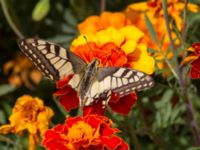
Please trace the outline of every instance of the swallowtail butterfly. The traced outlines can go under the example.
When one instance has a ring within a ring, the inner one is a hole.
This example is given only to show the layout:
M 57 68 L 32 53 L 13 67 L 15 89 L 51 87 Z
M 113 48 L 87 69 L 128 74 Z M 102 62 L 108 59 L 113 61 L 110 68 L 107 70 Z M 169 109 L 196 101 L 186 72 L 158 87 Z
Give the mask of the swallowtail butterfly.
M 99 62 L 98 59 L 94 59 L 90 64 L 86 64 L 86 62 L 76 55 L 69 50 L 57 45 L 38 38 L 31 38 L 29 39 L 23 39 L 19 41 L 19 46 L 24 54 L 30 59 L 43 74 L 51 79 L 51 80 L 56 81 L 60 80 L 69 75 L 73 74 L 72 78 L 68 84 L 78 92 L 80 96 L 80 106 L 86 106 L 90 105 L 95 101 L 93 100 L 100 98 L 105 100 L 101 102 L 105 105 L 108 101 L 112 93 L 116 93 L 121 97 L 129 94 L 134 91 L 139 91 L 153 86 L 154 82 L 151 77 L 146 74 L 145 73 L 127 68 L 119 67 L 98 67 Z

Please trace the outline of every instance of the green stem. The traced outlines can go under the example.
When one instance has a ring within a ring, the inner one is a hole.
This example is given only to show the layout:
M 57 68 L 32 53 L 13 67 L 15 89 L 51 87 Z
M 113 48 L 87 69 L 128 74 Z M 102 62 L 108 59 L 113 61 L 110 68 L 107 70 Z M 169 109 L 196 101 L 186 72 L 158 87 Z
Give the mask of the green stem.
M 7 136 L 1 135 L 0 136 L 0 141 L 5 142 L 17 147 L 17 148 L 22 150 L 23 149 L 22 146 L 15 142 L 9 138 L 5 137 Z
M 105 11 L 106 7 L 106 1 L 104 0 L 100 0 L 100 11 L 101 13 Z
M 165 55 L 161 49 L 160 45 L 159 47 L 159 51 L 162 56 L 164 59 L 167 65 L 176 79 L 178 80 L 178 76 L 175 70 Z
M 13 20 L 10 15 L 8 9 L 7 3 L 9 3 L 5 0 L 0 0 L 0 1 L 2 8 L 3 12 L 8 23 L 11 28 L 14 32 L 20 39 L 24 38 L 24 36 L 17 27 L 13 21 Z
M 152 129 L 148 127 L 143 127 L 145 128 L 141 128 L 136 131 L 137 134 L 142 134 L 140 133 L 148 135 L 153 141 L 155 144 L 159 146 L 161 150 L 167 150 L 168 149 L 165 142 L 162 140 L 162 138 L 152 131 Z
M 178 80 L 179 84 L 184 91 L 184 84 L 181 72 L 179 67 L 178 58 L 177 50 L 176 50 L 172 36 L 172 33 L 171 33 L 169 20 L 168 13 L 166 0 L 162 0 L 162 6 L 163 8 L 165 21 L 167 30 L 168 36 L 170 40 L 170 45 L 172 49 L 175 64 L 176 68 L 176 71 L 178 76 Z
M 145 109 L 143 105 L 142 99 L 138 99 L 137 101 L 138 105 L 140 108 L 139 108 L 141 112 L 142 117 L 144 122 L 144 126 L 147 127 L 148 127 L 149 123 L 148 118 L 146 114 Z
M 61 104 L 60 104 L 56 98 L 53 98 L 53 100 L 58 108 L 62 114 L 66 117 L 68 114 Z
M 200 146 L 200 136 L 196 121 L 194 118 L 194 113 L 192 101 L 189 97 L 188 92 L 188 87 L 186 82 L 184 82 L 181 70 L 180 70 L 178 62 L 178 57 L 172 37 L 172 36 L 169 25 L 169 20 L 168 16 L 167 5 L 166 0 L 162 0 L 162 5 L 164 13 L 165 23 L 166 21 L 166 26 L 168 34 L 170 40 L 170 44 L 173 52 L 175 64 L 176 66 L 176 70 L 178 74 L 178 81 L 181 88 L 182 92 L 181 96 L 185 99 L 186 110 L 189 122 L 192 132 L 195 143 L 198 146 Z M 187 0 L 185 0 L 185 10 L 187 7 Z M 183 35 L 181 36 L 185 36 L 187 35 Z M 188 78 L 187 76 L 186 78 Z M 185 44 L 185 41 L 184 42 Z
M 133 126 L 133 125 L 130 120 L 131 120 L 130 117 L 126 116 L 128 117 L 125 117 L 126 125 L 127 123 L 128 130 L 130 134 L 131 142 L 133 143 L 134 147 L 135 150 L 140 150 L 141 149 L 139 141 L 137 137 L 136 131 L 134 127 Z

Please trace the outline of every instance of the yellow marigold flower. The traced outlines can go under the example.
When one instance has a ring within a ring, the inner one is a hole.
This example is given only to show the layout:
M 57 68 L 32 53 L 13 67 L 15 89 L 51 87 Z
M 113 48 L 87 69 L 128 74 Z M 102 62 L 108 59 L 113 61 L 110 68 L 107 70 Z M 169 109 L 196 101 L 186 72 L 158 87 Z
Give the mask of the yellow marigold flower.
M 50 120 L 54 113 L 53 113 L 52 109 L 46 106 L 44 106 L 44 104 L 42 100 L 38 98 L 33 98 L 29 95 L 25 95 L 19 98 L 18 98 L 16 103 L 12 111 L 12 113 L 9 119 L 10 123 L 11 124 L 2 125 L 0 128 L 0 133 L 3 134 L 14 133 L 22 135 L 25 129 L 26 130 L 27 130 L 29 134 L 28 141 L 29 139 L 29 150 L 35 150 L 35 147 L 39 140 L 39 136 L 38 133 L 40 133 L 40 136 L 44 136 L 43 135 L 48 128 Z
M 23 83 L 26 87 L 30 88 L 34 87 L 33 86 L 30 81 L 30 79 L 33 83 L 37 84 L 41 81 L 42 77 L 42 75 L 33 65 L 29 59 L 25 56 L 21 54 L 18 54 L 14 59 L 7 62 L 4 66 L 3 71 L 5 75 L 9 75 L 8 80 L 9 83 L 13 85 L 18 87 L 22 85 Z M 12 74 L 9 74 L 10 73 Z
M 72 42 L 71 49 L 73 51 L 87 62 L 90 62 L 94 57 L 99 58 L 100 61 L 102 66 L 127 66 L 140 71 L 144 72 L 148 74 L 152 74 L 154 71 L 154 59 L 150 56 L 148 54 L 146 45 L 140 42 L 141 38 L 145 35 L 139 29 L 132 25 L 129 26 L 126 26 L 119 29 L 118 29 L 111 27 L 105 29 L 94 33 L 87 34 L 81 35 L 78 37 Z

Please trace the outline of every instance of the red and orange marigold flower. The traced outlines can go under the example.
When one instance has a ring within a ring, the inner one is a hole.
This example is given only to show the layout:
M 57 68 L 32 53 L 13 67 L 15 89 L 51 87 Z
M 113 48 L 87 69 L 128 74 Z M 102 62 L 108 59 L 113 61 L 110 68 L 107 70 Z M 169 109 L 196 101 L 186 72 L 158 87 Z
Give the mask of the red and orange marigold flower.
M 105 116 L 93 115 L 87 115 L 83 117 L 73 117 L 75 118 L 68 117 L 63 125 L 58 125 L 55 127 L 51 129 L 46 132 L 44 137 L 43 144 L 47 150 L 95 150 L 127 150 L 129 149 L 127 144 L 119 137 L 114 135 L 120 131 L 116 128 L 112 128 L 111 126 L 112 122 L 107 118 Z
M 200 79 L 200 43 L 194 43 L 193 45 L 192 43 L 192 48 L 189 49 L 189 51 L 193 52 L 183 60 L 182 64 L 187 64 L 185 63 L 191 62 L 190 71 L 190 75 L 192 79 Z
M 16 103 L 12 111 L 12 114 L 9 119 L 10 123 L 5 125 L 0 126 L 0 134 L 16 133 L 17 134 L 22 135 L 26 129 L 28 131 L 29 135 L 28 139 L 29 143 L 29 150 L 34 150 L 36 149 L 36 145 L 39 141 L 39 135 L 38 135 L 40 132 L 40 136 L 44 136 L 43 135 L 48 128 L 50 120 L 53 115 L 53 113 L 52 109 L 44 105 L 42 100 L 38 98 L 32 98 L 31 96 L 25 95 L 19 98 L 18 98 Z

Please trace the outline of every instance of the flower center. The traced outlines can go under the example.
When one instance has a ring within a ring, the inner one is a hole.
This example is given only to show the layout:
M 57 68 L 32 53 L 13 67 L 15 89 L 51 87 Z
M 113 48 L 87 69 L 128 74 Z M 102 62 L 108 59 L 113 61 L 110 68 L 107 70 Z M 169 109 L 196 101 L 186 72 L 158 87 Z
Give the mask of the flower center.
M 30 121 L 35 121 L 36 119 L 37 114 L 38 110 L 36 103 L 33 101 L 30 101 L 26 102 L 26 103 L 23 107 L 21 111 L 22 113 L 23 118 L 24 120 L 29 122 Z
M 93 128 L 88 124 L 82 121 L 78 121 L 80 122 L 76 122 L 78 123 L 74 125 L 68 130 L 67 139 L 68 139 L 70 144 L 73 144 L 81 142 L 84 146 L 85 143 L 87 146 L 94 137 L 95 133 L 95 129 Z

